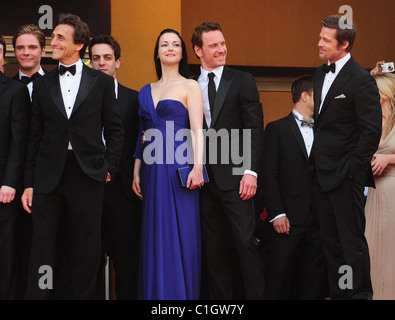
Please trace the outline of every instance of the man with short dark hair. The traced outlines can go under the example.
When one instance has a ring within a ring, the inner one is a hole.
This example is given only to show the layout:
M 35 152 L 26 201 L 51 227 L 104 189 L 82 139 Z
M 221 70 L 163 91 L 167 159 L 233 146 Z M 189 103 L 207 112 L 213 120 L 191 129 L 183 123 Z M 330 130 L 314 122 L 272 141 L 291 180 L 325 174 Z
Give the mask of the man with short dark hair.
M 58 293 L 60 288 L 63 299 L 94 299 L 95 289 L 101 253 L 101 219 L 103 194 L 105 183 L 111 181 L 118 169 L 123 139 L 123 131 L 114 91 L 114 81 L 110 76 L 85 66 L 81 60 L 90 41 L 89 27 L 78 16 L 71 14 L 60 15 L 59 21 L 52 34 L 52 58 L 59 61 L 59 67 L 35 81 L 32 100 L 32 107 L 25 174 L 25 191 L 22 199 L 25 210 L 32 213 L 33 227 L 33 236 L 29 272 L 29 279 L 26 297 L 30 299 L 49 299 L 51 284 Z M 44 284 L 40 279 L 43 265 L 53 269 L 55 261 L 56 239 L 60 224 L 64 223 L 62 231 L 69 242 L 66 249 L 62 241 L 60 256 L 65 260 L 65 265 L 59 265 L 59 277 L 61 284 L 52 280 L 50 271 Z M 102 132 L 106 142 L 104 146 Z
M 381 133 L 381 117 L 380 97 L 374 78 L 350 56 L 350 52 L 356 36 L 355 27 L 351 25 L 345 26 L 340 25 L 340 16 L 330 16 L 324 20 L 318 45 L 320 58 L 328 62 L 318 68 L 315 74 L 314 95 L 315 115 L 315 133 L 313 150 L 314 178 L 314 194 L 324 251 L 327 260 L 330 296 L 334 299 L 372 299 L 369 252 L 364 233 L 365 226 L 364 205 L 364 186 L 375 186 L 370 162 L 379 144 Z M 346 269 L 350 280 L 344 284 L 340 278 L 344 275 Z
M 265 129 L 263 172 L 263 183 L 264 201 L 268 215 L 267 219 L 274 225 L 269 242 L 269 250 L 267 282 L 265 299 L 274 300 L 300 299 L 307 300 L 323 298 L 324 279 L 326 279 L 325 261 L 321 245 L 318 225 L 313 200 L 312 182 L 309 161 L 312 145 L 314 140 L 313 121 L 314 108 L 313 87 L 314 81 L 313 76 L 306 75 L 298 78 L 293 81 L 291 90 L 294 107 L 291 113 L 286 117 L 269 123 Z
M 241 269 L 246 299 L 263 299 L 264 283 L 263 267 L 257 250 L 258 246 L 254 235 L 255 219 L 253 198 L 257 189 L 257 176 L 260 172 L 262 158 L 263 138 L 263 112 L 254 78 L 251 74 L 235 70 L 225 66 L 227 51 L 225 39 L 220 25 L 212 22 L 205 22 L 195 28 L 192 38 L 192 46 L 201 63 L 200 73 L 197 79 L 202 91 L 204 103 L 204 128 L 221 135 L 226 145 L 217 144 L 217 148 L 212 150 L 210 141 L 206 141 L 206 149 L 210 154 L 207 158 L 207 167 L 210 180 L 202 189 L 200 196 L 203 254 L 203 260 L 206 266 L 203 274 L 208 276 L 210 299 L 230 299 L 234 297 L 232 290 L 232 276 L 230 256 L 228 250 L 228 238 L 234 246 Z M 236 141 L 243 156 L 229 152 L 229 144 Z M 251 141 L 244 141 L 244 135 L 250 133 Z M 245 168 L 239 163 L 240 158 L 245 161 Z M 215 160 L 210 159 L 214 155 Z M 227 227 L 229 227 L 229 239 Z
M 15 242 L 16 222 L 20 201 L 20 197 L 23 190 L 23 174 L 28 128 L 28 118 L 30 103 L 29 95 L 26 86 L 19 82 L 8 78 L 0 71 L 0 300 L 16 298 L 15 285 Z M 6 43 L 0 34 L 0 66 L 3 66 L 6 49 Z
M 132 186 L 134 162 L 133 155 L 138 135 L 139 123 L 138 108 L 139 110 L 138 92 L 121 85 L 116 78 L 116 72 L 121 63 L 121 50 L 118 42 L 111 35 L 97 35 L 92 37 L 89 47 L 89 55 L 92 67 L 114 77 L 115 92 L 120 110 L 124 132 L 124 140 L 120 165 L 118 173 L 111 183 L 105 185 L 103 209 L 103 233 L 104 245 L 103 252 L 109 255 L 115 269 L 115 291 L 118 300 L 137 299 L 138 279 L 138 258 L 141 229 L 141 201 L 132 191 Z

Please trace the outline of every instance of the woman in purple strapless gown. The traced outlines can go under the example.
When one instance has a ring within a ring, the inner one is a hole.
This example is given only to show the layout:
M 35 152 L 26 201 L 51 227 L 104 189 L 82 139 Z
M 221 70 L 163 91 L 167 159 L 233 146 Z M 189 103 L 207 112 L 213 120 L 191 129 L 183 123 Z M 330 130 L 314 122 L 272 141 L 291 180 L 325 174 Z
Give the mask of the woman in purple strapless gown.
M 155 63 L 159 81 L 143 87 L 139 94 L 140 133 L 135 153 L 135 162 L 133 190 L 143 200 L 143 213 L 139 283 L 139 299 L 162 300 L 199 299 L 201 254 L 199 207 L 199 188 L 203 185 L 202 167 L 203 141 L 202 129 L 203 117 L 203 105 L 201 91 L 197 81 L 186 79 L 187 56 L 184 43 L 178 32 L 167 28 L 159 35 L 155 48 Z M 188 178 L 188 188 L 181 187 L 176 170 L 189 164 L 194 166 Z

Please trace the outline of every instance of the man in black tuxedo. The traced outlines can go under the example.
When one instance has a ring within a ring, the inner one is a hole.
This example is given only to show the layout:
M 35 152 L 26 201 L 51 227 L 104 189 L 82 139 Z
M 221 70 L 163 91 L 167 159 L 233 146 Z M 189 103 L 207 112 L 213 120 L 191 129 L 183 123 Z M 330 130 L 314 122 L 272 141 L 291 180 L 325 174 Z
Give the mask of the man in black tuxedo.
M 103 253 L 108 254 L 114 266 L 116 283 L 115 288 L 116 295 L 118 300 L 137 299 L 138 264 L 138 256 L 141 230 L 141 201 L 132 190 L 133 170 L 134 166 L 133 155 L 138 133 L 139 125 L 138 108 L 139 110 L 138 92 L 121 85 L 116 78 L 116 72 L 121 63 L 121 49 L 118 42 L 109 35 L 97 35 L 92 37 L 89 47 L 89 54 L 92 67 L 114 77 L 115 91 L 122 120 L 124 132 L 124 140 L 120 165 L 118 173 L 111 183 L 105 186 L 103 209 L 102 237 L 104 241 Z
M 375 186 L 370 163 L 379 143 L 381 134 L 381 117 L 380 98 L 375 81 L 372 76 L 349 55 L 356 35 L 355 27 L 349 24 L 346 29 L 339 16 L 330 16 L 324 20 L 318 45 L 320 58 L 329 62 L 316 70 L 314 87 L 315 105 L 315 135 L 313 149 L 314 179 L 314 195 L 317 208 L 323 246 L 327 261 L 328 269 L 330 296 L 334 299 L 372 299 L 369 253 L 364 233 L 365 226 L 364 205 L 364 186 Z
M 258 248 L 254 233 L 255 223 L 253 198 L 257 188 L 257 175 L 261 166 L 263 142 L 263 112 L 254 78 L 250 74 L 234 70 L 225 66 L 227 50 L 223 33 L 218 23 L 206 22 L 195 28 L 192 40 L 193 50 L 201 62 L 201 72 L 197 79 L 202 89 L 204 101 L 204 128 L 208 129 L 206 141 L 206 160 L 210 182 L 205 185 L 201 192 L 201 218 L 203 253 L 202 259 L 205 264 L 204 275 L 207 275 L 209 284 L 209 295 L 211 299 L 232 299 L 231 267 L 227 249 L 229 247 L 228 240 L 232 241 L 239 261 L 244 285 L 246 299 L 263 299 L 264 282 L 262 263 L 257 250 Z M 226 235 L 229 227 L 230 238 Z M 218 141 L 225 142 L 217 144 Z
M 20 201 L 20 197 L 23 190 L 23 173 L 28 130 L 28 117 L 30 105 L 29 93 L 25 85 L 17 81 L 8 78 L 0 71 L 0 300 L 16 298 L 15 293 L 15 253 L 16 222 Z M 6 48 L 5 40 L 0 35 L 0 66 L 3 66 Z
M 81 60 L 90 41 L 89 28 L 78 16 L 71 14 L 62 14 L 53 32 L 51 45 L 53 50 L 52 58 L 59 61 L 59 67 L 34 81 L 34 87 L 25 172 L 25 191 L 22 199 L 25 210 L 32 213 L 33 235 L 26 299 L 50 299 L 51 269 L 42 272 L 42 266 L 53 268 L 55 262 L 56 238 L 60 223 L 65 223 L 65 235 L 69 242 L 66 250 L 60 253 L 67 263 L 59 266 L 59 277 L 62 281 L 61 286 L 63 299 L 92 299 L 95 295 L 95 288 L 101 253 L 101 219 L 103 194 L 105 183 L 110 181 L 115 175 L 119 165 L 123 140 L 123 130 L 116 100 L 113 78 L 103 73 L 85 66 Z M 106 144 L 103 143 L 103 134 Z
M 41 66 L 41 59 L 45 54 L 45 36 L 42 30 L 37 26 L 33 24 L 27 24 L 19 27 L 13 36 L 12 42 L 14 49 L 14 53 L 18 63 L 18 73 L 12 79 L 19 80 L 27 85 L 29 90 L 30 96 L 32 95 L 33 85 L 33 81 L 39 77 L 45 74 L 45 72 Z
M 32 23 L 27 25 L 23 25 L 18 28 L 13 36 L 12 41 L 15 56 L 17 60 L 19 69 L 17 74 L 12 78 L 18 80 L 27 85 L 31 99 L 33 88 L 33 81 L 46 73 L 41 66 L 41 59 L 45 54 L 45 36 L 42 30 L 37 26 Z M 20 208 L 17 220 L 16 252 L 17 286 L 17 298 L 22 300 L 25 296 L 25 292 L 27 283 L 28 271 L 32 232 L 32 217 L 23 208 L 20 202 Z
M 313 204 L 313 197 L 311 173 L 309 166 L 309 158 L 314 139 L 313 126 L 314 103 L 313 92 L 314 76 L 305 75 L 294 80 L 291 88 L 294 105 L 293 111 L 286 117 L 268 124 L 265 129 L 263 172 L 263 183 L 264 201 L 268 214 L 267 218 L 273 225 L 272 233 L 269 242 L 269 271 L 267 277 L 265 299 L 318 299 L 323 298 L 323 286 L 326 275 L 324 256 L 322 250 L 316 213 Z

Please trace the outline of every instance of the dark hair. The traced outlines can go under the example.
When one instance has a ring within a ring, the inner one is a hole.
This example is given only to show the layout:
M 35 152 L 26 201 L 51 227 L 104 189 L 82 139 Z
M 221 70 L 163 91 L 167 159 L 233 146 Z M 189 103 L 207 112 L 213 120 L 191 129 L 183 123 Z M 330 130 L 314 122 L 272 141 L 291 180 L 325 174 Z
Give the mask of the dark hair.
M 178 32 L 172 29 L 164 29 L 159 35 L 156 41 L 154 52 L 154 58 L 156 73 L 159 80 L 162 76 L 162 72 L 161 65 L 160 61 L 158 57 L 159 43 L 160 38 L 163 34 L 170 33 L 174 33 L 180 38 L 182 50 L 182 58 L 179 63 L 179 72 L 182 76 L 187 77 L 188 77 L 188 68 L 187 53 L 184 41 Z
M 89 51 L 88 49 L 90 60 L 92 57 L 92 47 L 97 44 L 107 44 L 112 48 L 114 52 L 114 56 L 116 61 L 121 57 L 121 51 L 119 43 L 110 35 L 103 34 L 99 34 L 92 37 L 92 38 L 89 45 Z
M 46 41 L 44 33 L 37 25 L 33 24 L 28 24 L 18 27 L 18 28 L 13 36 L 12 41 L 12 43 L 15 50 L 16 41 L 18 37 L 24 34 L 30 34 L 34 35 L 37 39 L 42 50 L 43 49 L 45 48 L 45 41 Z
M 339 45 L 343 45 L 346 40 L 350 43 L 346 49 L 347 52 L 350 52 L 352 48 L 355 41 L 356 35 L 356 29 L 354 25 L 349 26 L 352 28 L 345 28 L 340 26 L 340 19 L 343 17 L 339 15 L 332 15 L 323 20 L 322 23 L 324 27 L 332 29 L 336 29 L 336 33 L 335 37 L 339 44 Z
M 83 46 L 81 50 L 80 51 L 80 56 L 81 60 L 84 57 L 85 53 L 90 41 L 90 32 L 89 27 L 86 23 L 81 20 L 79 16 L 72 14 L 68 13 L 66 14 L 62 13 L 64 14 L 60 14 L 58 24 L 64 24 L 72 26 L 74 28 L 74 32 L 73 39 L 75 44 L 83 44 Z
M 0 35 L 0 45 L 4 46 L 3 47 L 3 58 L 5 58 L 6 50 L 6 45 L 5 40 L 4 40 L 2 35 Z
M 300 102 L 299 101 L 303 92 L 308 92 L 306 93 L 310 94 L 309 92 L 313 90 L 314 82 L 314 77 L 311 75 L 302 75 L 294 80 L 291 87 L 292 99 L 294 103 Z
M 191 41 L 192 43 L 192 47 L 193 51 L 196 45 L 200 48 L 202 48 L 203 43 L 202 39 L 202 35 L 204 32 L 215 31 L 217 30 L 222 32 L 223 33 L 221 26 L 217 23 L 213 22 L 203 22 L 203 23 L 196 27 L 194 30 Z

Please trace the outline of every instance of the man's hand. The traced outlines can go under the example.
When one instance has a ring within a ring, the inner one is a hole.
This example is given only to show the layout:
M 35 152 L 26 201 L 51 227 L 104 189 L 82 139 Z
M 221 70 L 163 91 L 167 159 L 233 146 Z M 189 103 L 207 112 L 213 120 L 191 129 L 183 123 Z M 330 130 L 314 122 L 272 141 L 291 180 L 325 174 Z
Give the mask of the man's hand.
M 254 196 L 256 194 L 257 186 L 257 178 L 254 176 L 250 174 L 245 174 L 241 180 L 240 183 L 239 193 L 242 200 L 247 200 Z
M 276 232 L 280 234 L 284 234 L 289 235 L 290 225 L 289 221 L 287 217 L 283 216 L 273 221 L 273 226 Z
M 28 212 L 30 214 L 32 213 L 31 209 L 33 198 L 33 188 L 26 188 L 24 191 L 22 196 L 21 199 L 24 210 Z
M 16 191 L 14 188 L 7 186 L 3 185 L 0 189 L 0 203 L 9 203 L 13 201 L 15 196 Z

